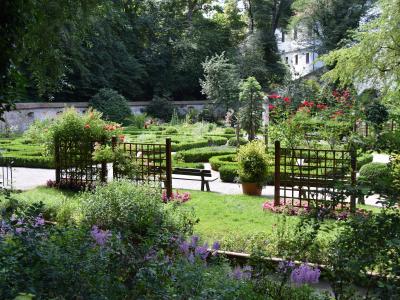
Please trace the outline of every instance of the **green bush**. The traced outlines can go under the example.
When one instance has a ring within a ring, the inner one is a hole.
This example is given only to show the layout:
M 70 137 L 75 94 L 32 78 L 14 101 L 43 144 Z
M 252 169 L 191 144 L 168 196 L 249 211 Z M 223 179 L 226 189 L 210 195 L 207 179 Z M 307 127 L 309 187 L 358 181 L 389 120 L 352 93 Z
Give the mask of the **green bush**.
M 265 146 L 263 142 L 255 140 L 239 148 L 238 155 L 239 171 L 238 171 L 241 182 L 256 183 L 262 185 L 266 183 L 268 172 L 268 158 L 265 152 Z
M 224 147 L 206 147 L 204 148 L 200 148 L 182 151 L 177 152 L 176 157 L 178 157 L 176 158 L 185 162 L 207 162 L 211 157 L 219 155 L 232 154 L 236 153 L 236 149 L 232 148 Z
M 131 115 L 131 111 L 128 104 L 127 100 L 115 90 L 103 88 L 89 101 L 89 106 L 90 106 L 103 114 L 103 117 L 108 120 L 119 123 L 123 123 L 127 117 Z
M 218 171 L 221 166 L 226 165 L 238 165 L 236 158 L 236 154 L 230 154 L 228 155 L 214 156 L 209 159 L 209 162 L 211 166 L 212 170 Z
M 204 147 L 211 146 L 221 146 L 226 144 L 227 143 L 227 139 L 223 137 L 215 136 L 212 137 L 206 137 L 206 139 L 199 139 L 198 141 L 188 142 L 178 143 L 174 143 L 175 138 L 172 138 L 173 143 L 172 146 L 172 151 L 178 152 L 177 151 L 187 150 Z M 188 139 L 183 139 L 186 140 Z
M 372 162 L 373 160 L 373 155 L 370 153 L 363 153 L 357 157 L 357 168 L 359 171 L 361 167 L 367 164 Z
M 146 109 L 146 111 L 150 116 L 164 120 L 165 122 L 169 122 L 171 120 L 173 112 L 174 109 L 170 99 L 165 97 L 163 97 L 155 96 L 149 104 Z
M 144 128 L 144 124 L 146 120 L 147 116 L 146 114 L 133 114 L 127 117 L 126 117 L 123 123 L 126 125 L 131 126 L 131 128 L 139 129 L 143 129 Z
M 229 128 L 224 128 L 224 134 L 235 134 L 235 129 L 231 127 L 227 127 Z
M 165 131 L 166 134 L 177 134 L 178 132 L 178 130 L 174 127 L 168 127 Z
M 232 183 L 237 181 L 238 179 L 238 166 L 232 165 L 224 165 L 219 168 L 220 177 L 221 181 L 226 182 L 228 182 Z
M 390 170 L 387 164 L 383 163 L 373 162 L 366 164 L 360 168 L 359 175 L 362 176 L 367 179 L 373 181 L 379 178 L 385 177 L 389 175 L 390 171 Z
M 238 146 L 237 138 L 235 137 L 231 137 L 228 141 L 228 145 L 230 146 L 234 146 L 234 147 Z M 239 145 L 244 145 L 248 142 L 245 138 L 241 137 L 239 139 Z
M 86 193 L 82 195 L 82 209 L 85 221 L 90 225 L 96 225 L 102 228 L 120 232 L 136 242 L 145 240 L 154 242 L 158 241 L 165 235 L 182 235 L 191 230 L 191 226 L 178 218 L 179 214 L 178 210 L 175 212 L 161 201 L 161 190 L 152 186 L 144 184 L 136 185 L 128 181 L 113 181 L 107 185 L 97 187 L 95 191 Z

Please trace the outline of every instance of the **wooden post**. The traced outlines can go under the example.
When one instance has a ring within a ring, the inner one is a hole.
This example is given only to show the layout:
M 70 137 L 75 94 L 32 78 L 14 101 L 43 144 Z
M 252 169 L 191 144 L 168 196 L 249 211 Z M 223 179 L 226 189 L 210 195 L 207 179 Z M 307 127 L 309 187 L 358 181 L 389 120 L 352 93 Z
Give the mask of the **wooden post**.
M 117 138 L 118 137 L 114 136 L 112 138 L 112 148 L 114 151 L 117 145 Z
M 369 128 L 368 123 L 365 123 L 365 137 L 368 137 L 369 133 Z
M 107 176 L 108 172 L 107 165 L 107 161 L 102 161 L 101 164 L 101 169 L 100 180 L 102 183 L 106 183 L 107 181 Z M 107 141 L 104 139 L 101 143 L 105 145 Z
M 274 179 L 275 177 L 274 183 L 275 187 L 274 194 L 274 206 L 279 206 L 280 204 L 280 160 L 281 154 L 280 141 L 275 141 L 275 170 Z
M 354 193 L 354 189 L 356 185 L 356 176 L 357 162 L 356 158 L 357 156 L 357 152 L 355 147 L 353 146 L 352 145 L 350 150 L 351 160 L 351 184 L 353 191 L 350 197 L 350 210 L 351 212 L 355 212 L 356 210 L 356 196 Z
M 60 152 L 59 150 L 60 144 L 59 144 L 60 142 L 58 138 L 55 138 L 54 142 L 55 150 L 54 162 L 55 164 L 55 172 L 56 184 L 59 185 L 60 183 L 61 178 L 60 161 Z
M 166 176 L 165 187 L 166 189 L 167 197 L 170 198 L 172 197 L 172 168 L 171 149 L 171 138 L 166 138 Z

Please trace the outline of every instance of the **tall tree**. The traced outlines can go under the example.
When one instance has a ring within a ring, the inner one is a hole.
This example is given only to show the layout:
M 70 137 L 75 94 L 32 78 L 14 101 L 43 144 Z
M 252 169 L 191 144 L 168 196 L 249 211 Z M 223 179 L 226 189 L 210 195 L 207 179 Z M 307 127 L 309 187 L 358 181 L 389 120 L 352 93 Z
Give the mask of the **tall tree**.
M 372 0 L 296 0 L 293 4 L 295 15 L 292 20 L 292 26 L 300 24 L 313 32 L 312 38 L 316 37 L 319 42 L 317 51 L 321 53 L 326 53 L 341 46 L 341 42 L 351 37 L 351 30 L 355 29 L 359 26 L 360 20 L 366 13 L 371 6 L 376 1 Z
M 324 62 L 332 69 L 325 74 L 323 78 L 345 85 L 356 84 L 354 85 L 374 86 L 380 89 L 383 99 L 386 104 L 390 104 L 392 109 L 400 112 L 399 108 L 400 90 L 400 35 L 399 27 L 400 19 L 400 0 L 379 0 L 379 6 L 381 13 L 379 17 L 361 26 L 359 30 L 353 35 L 353 42 L 346 47 L 332 52 L 323 57 Z

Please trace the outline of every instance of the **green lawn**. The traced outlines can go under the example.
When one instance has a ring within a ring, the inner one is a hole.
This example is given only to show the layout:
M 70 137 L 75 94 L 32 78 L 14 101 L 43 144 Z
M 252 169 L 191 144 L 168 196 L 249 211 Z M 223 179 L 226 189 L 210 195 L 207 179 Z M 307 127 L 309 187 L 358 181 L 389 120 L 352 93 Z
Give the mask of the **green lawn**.
M 184 205 L 193 208 L 197 217 L 199 218 L 199 222 L 195 227 L 195 232 L 203 238 L 207 240 L 220 239 L 228 235 L 249 235 L 261 233 L 271 233 L 277 221 L 278 215 L 263 210 L 262 205 L 269 198 L 263 197 L 257 197 L 241 195 L 227 195 L 215 193 L 194 191 L 190 191 L 192 199 Z M 290 222 L 294 223 L 299 219 L 296 217 L 290 217 Z

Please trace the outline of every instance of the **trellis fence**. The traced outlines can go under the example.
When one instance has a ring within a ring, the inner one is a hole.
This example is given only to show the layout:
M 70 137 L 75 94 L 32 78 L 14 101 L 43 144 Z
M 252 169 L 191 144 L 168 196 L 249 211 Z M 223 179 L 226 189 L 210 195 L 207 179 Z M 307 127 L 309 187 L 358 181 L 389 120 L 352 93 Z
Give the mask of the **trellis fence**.
M 279 141 L 275 141 L 275 186 L 274 205 L 289 204 L 296 207 L 303 207 L 312 205 L 323 206 L 330 202 L 334 201 L 332 195 L 344 193 L 341 187 L 348 186 L 354 186 L 356 179 L 356 154 L 355 150 L 337 150 L 303 149 L 300 148 L 292 149 L 281 148 Z M 346 197 L 341 197 L 340 203 L 341 207 L 350 204 L 350 208 L 354 211 L 356 203 L 355 197 L 351 196 L 349 204 L 346 199 Z
M 82 189 L 94 187 L 98 182 L 106 183 L 108 176 L 108 169 L 106 161 L 99 163 L 93 160 L 93 153 L 96 142 L 81 141 L 75 140 L 65 140 L 57 139 L 55 143 L 56 184 L 59 186 Z M 147 144 L 118 142 L 115 136 L 111 142 L 113 151 L 122 150 L 128 159 L 134 162 L 136 166 L 135 175 L 127 178 L 136 182 L 162 182 L 169 198 L 172 194 L 172 171 L 171 148 L 171 140 L 167 138 L 165 144 Z M 123 167 L 118 164 L 118 162 L 113 162 L 113 178 L 117 179 L 125 177 L 122 171 Z M 101 145 L 110 144 L 110 141 L 102 141 Z
M 12 162 L 10 161 L 6 161 L 8 162 L 4 162 L 2 166 L 0 166 L 0 187 L 4 189 L 12 188 L 13 186 L 13 175 Z
M 131 160 L 135 162 L 137 170 L 134 175 L 135 176 L 128 179 L 138 182 L 159 182 L 163 183 L 168 197 L 172 197 L 172 171 L 171 148 L 171 139 L 167 138 L 165 144 L 157 143 L 138 143 L 118 142 L 116 137 L 113 137 L 112 142 L 112 148 L 115 150 L 119 149 L 128 155 Z M 117 179 L 122 177 L 119 164 L 114 162 L 113 167 L 113 177 Z

